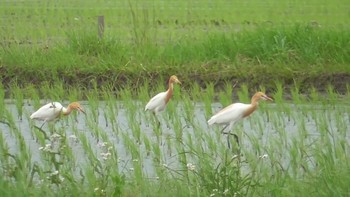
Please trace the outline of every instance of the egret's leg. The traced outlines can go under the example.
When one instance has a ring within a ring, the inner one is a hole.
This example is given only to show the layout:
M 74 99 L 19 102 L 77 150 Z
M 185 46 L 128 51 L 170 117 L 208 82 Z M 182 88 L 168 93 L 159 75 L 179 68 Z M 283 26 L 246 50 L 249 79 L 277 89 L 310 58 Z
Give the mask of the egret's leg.
M 225 126 L 225 127 L 219 132 L 223 134 L 227 134 L 229 133 L 223 131 L 230 125 L 228 124 L 226 125 Z
M 157 139 L 158 143 L 162 144 L 161 137 L 162 133 L 161 128 L 161 124 L 158 118 L 156 113 L 153 113 L 154 120 L 157 124 L 156 128 L 153 128 L 155 134 Z
M 41 126 L 40 125 L 40 130 L 42 130 L 42 128 L 45 124 L 46 122 L 45 120 Z
M 41 132 L 43 133 L 45 139 L 49 140 L 49 139 L 46 133 L 42 128 L 46 123 L 48 121 L 44 121 L 42 125 L 40 127 L 36 126 L 33 126 L 36 128 Z
M 234 134 L 232 134 L 234 137 L 238 145 L 239 147 L 240 145 L 240 144 L 239 140 L 238 135 Z
M 153 113 L 154 119 L 156 120 L 157 124 L 157 128 L 159 129 L 161 124 L 157 117 L 156 113 Z
M 37 126 L 33 126 L 36 128 L 41 132 L 43 133 L 45 139 L 49 140 L 49 139 L 45 131 L 41 129 L 43 128 Z
M 230 144 L 229 135 L 227 135 L 227 143 L 229 150 L 231 148 Z
M 227 134 L 227 138 L 228 148 L 230 148 L 230 145 L 229 136 L 232 135 L 234 136 L 236 143 L 237 141 L 238 146 L 240 146 L 239 139 L 237 135 L 233 133 L 230 132 L 234 124 L 232 123 L 231 123 L 227 125 L 222 129 L 222 133 L 225 134 Z M 225 129 L 229 126 L 228 132 L 224 132 L 224 128 Z
M 171 120 L 171 116 L 168 112 L 167 115 L 168 113 L 168 118 L 166 122 L 167 129 L 170 129 L 171 128 L 169 124 L 170 124 L 170 121 L 168 120 Z
M 227 133 L 227 140 L 228 148 L 231 148 L 230 144 L 230 140 L 229 139 L 230 135 L 233 135 L 238 146 L 239 148 L 240 146 L 238 135 L 237 135 L 233 133 Z

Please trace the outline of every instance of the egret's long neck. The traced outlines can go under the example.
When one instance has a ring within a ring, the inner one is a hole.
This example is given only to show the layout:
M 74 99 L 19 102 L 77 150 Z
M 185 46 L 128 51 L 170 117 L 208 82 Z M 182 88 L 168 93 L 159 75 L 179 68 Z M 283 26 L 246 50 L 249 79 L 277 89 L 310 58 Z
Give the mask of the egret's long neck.
M 258 100 L 254 95 L 251 100 L 251 103 L 249 107 L 244 113 L 243 117 L 246 117 L 253 113 L 257 108 L 258 106 Z
M 65 115 L 69 115 L 72 111 L 72 109 L 69 105 L 67 108 L 63 107 L 62 110 L 62 114 Z
M 255 96 L 253 96 L 251 100 L 251 105 L 253 105 L 257 106 L 258 104 L 258 102 L 259 98 Z
M 165 102 L 168 103 L 171 98 L 173 94 L 173 83 L 171 82 L 170 81 L 168 87 L 169 85 L 169 87 L 167 91 L 166 98 L 165 97 Z

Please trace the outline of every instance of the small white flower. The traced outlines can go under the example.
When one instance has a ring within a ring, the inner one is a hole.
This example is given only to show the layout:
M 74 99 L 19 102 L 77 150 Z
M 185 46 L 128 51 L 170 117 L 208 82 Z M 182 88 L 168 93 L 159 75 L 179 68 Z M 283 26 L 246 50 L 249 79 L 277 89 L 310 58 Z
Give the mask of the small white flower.
M 98 187 L 94 189 L 94 192 L 96 192 L 100 189 Z
M 59 177 L 60 182 L 62 182 L 66 179 L 64 177 L 60 176 Z
M 130 171 L 134 171 L 134 168 L 129 168 Z
M 138 162 L 138 159 L 134 159 L 131 161 L 135 162 Z
M 214 193 L 210 194 L 210 197 L 215 196 L 218 191 L 218 189 L 213 189 L 212 192 Z
M 61 135 L 54 133 L 54 134 L 50 136 L 50 140 L 53 141 L 61 139 Z
M 60 149 L 61 151 L 65 149 L 66 147 L 66 145 L 64 145 L 60 147 Z
M 108 144 L 108 142 L 100 142 L 99 144 L 98 142 L 98 147 L 103 148 L 107 146 Z
M 187 166 L 188 170 L 193 171 L 195 170 L 196 166 L 191 163 L 188 163 Z
M 78 138 L 74 135 L 70 135 L 69 138 L 70 140 L 71 138 L 74 142 L 78 142 Z
M 164 163 L 163 165 L 162 163 L 163 167 L 168 168 L 168 165 Z
M 55 170 L 57 171 L 52 172 L 51 175 L 54 176 L 59 174 L 59 171 Z
M 39 150 L 46 152 L 50 152 L 52 149 L 52 145 L 50 144 L 46 144 L 45 147 L 40 147 Z
M 238 155 L 234 155 L 232 158 L 232 160 L 238 157 Z
M 109 152 L 105 153 L 100 153 L 100 155 L 101 155 L 103 160 L 107 160 L 111 155 L 111 153 Z
M 261 159 L 264 159 L 269 157 L 267 156 L 269 155 L 265 154 L 258 157 Z
M 225 196 L 229 191 L 229 189 L 225 189 L 223 193 Z
M 101 156 L 106 157 L 110 156 L 112 154 L 108 152 L 106 153 L 100 153 Z

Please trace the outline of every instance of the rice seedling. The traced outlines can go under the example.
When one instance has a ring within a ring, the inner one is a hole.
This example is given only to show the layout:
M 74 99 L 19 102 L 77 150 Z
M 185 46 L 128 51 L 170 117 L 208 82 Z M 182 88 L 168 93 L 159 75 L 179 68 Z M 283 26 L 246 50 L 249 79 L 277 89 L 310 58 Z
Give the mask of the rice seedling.
M 347 133 L 349 129 L 348 86 L 341 92 L 329 85 L 321 94 L 319 87 L 304 83 L 308 77 L 313 79 L 320 74 L 347 73 L 349 59 L 347 46 L 350 39 L 345 11 L 347 3 L 340 0 L 333 2 L 277 2 L 273 0 L 263 3 L 255 1 L 230 3 L 220 0 L 215 2 L 179 1 L 175 3 L 122 1 L 102 3 L 90 0 L 83 3 L 61 1 L 54 2 L 6 2 L 0 9 L 0 14 L 10 25 L 2 26 L 1 51 L 2 76 L 6 84 L 0 86 L 0 117 L 6 124 L 0 124 L 0 170 L 3 175 L 0 179 L 0 196 L 11 196 L 25 194 L 36 196 L 65 196 L 69 195 L 100 196 L 289 196 L 344 196 L 348 195 L 349 141 Z M 250 102 L 252 90 L 269 90 L 274 99 L 274 103 L 261 103 L 258 111 L 248 119 L 236 125 L 234 129 L 241 141 L 240 147 L 227 148 L 227 140 L 234 141 L 219 133 L 220 127 L 209 128 L 207 124 L 208 117 L 234 100 L 245 103 Z M 46 101 L 58 101 L 65 103 L 82 99 L 88 116 L 74 114 L 46 127 L 47 138 L 33 126 L 37 123 L 30 120 L 29 115 Z M 165 112 L 156 116 L 144 111 L 145 104 L 155 93 L 164 91 L 169 72 L 179 74 L 184 86 L 175 87 L 174 95 Z M 99 38 L 91 29 L 97 25 L 94 16 L 105 14 L 107 27 L 104 38 Z M 233 78 L 245 79 L 235 88 L 231 82 Z M 78 9 L 67 9 L 74 5 Z
M 24 97 L 23 92 L 21 88 L 17 86 L 14 86 L 13 89 L 13 94 L 12 98 L 16 98 L 15 101 L 18 115 L 18 119 L 21 120 L 22 120 L 22 107 L 24 103 Z
M 114 193 L 122 195 L 160 192 L 161 196 L 167 194 L 174 197 L 180 191 L 185 194 L 198 195 L 237 195 L 241 196 L 282 195 L 290 196 L 294 192 L 302 194 L 309 188 L 302 186 L 307 183 L 315 196 L 319 194 L 316 189 L 318 177 L 327 180 L 337 191 L 326 189 L 321 190 L 326 194 L 344 194 L 346 177 L 341 176 L 344 171 L 336 170 L 340 166 L 347 170 L 347 151 L 348 109 L 341 97 L 330 88 L 328 93 L 333 102 L 326 102 L 327 98 L 319 97 L 319 93 L 313 90 L 309 100 L 298 93 L 297 88 L 291 92 L 292 101 L 284 100 L 283 85 L 278 85 L 274 94 L 276 102 L 263 104 L 254 115 L 236 125 L 234 130 L 240 136 L 241 146 L 228 149 L 226 138 L 219 132 L 220 128 L 209 128 L 206 123 L 207 117 L 203 111 L 217 110 L 214 101 L 214 91 L 209 87 L 207 91 L 200 91 L 197 87 L 192 90 L 193 95 L 201 95 L 202 103 L 197 103 L 188 92 L 177 92 L 178 97 L 174 99 L 160 118 L 162 126 L 158 127 L 155 123 L 146 124 L 151 114 L 144 112 L 142 102 L 136 100 L 129 89 L 122 90 L 119 98 L 107 88 L 101 92 L 103 101 L 98 100 L 100 93 L 91 91 L 86 94 L 88 99 L 84 107 L 87 112 L 86 116 L 67 117 L 64 121 L 48 126 L 48 140 L 32 126 L 26 128 L 21 124 L 34 125 L 28 116 L 34 108 L 23 105 L 23 121 L 16 121 L 18 112 L 16 103 L 4 103 L 5 109 L 3 119 L 11 126 L 1 125 L 2 134 L 0 138 L 2 154 L 0 160 L 2 166 L 4 187 L 9 188 L 17 186 L 26 191 L 25 184 L 38 185 L 41 180 L 48 180 L 39 187 L 32 188 L 32 193 L 41 193 L 51 188 L 63 188 L 74 193 L 92 193 L 96 195 L 110 195 Z M 247 86 L 243 85 L 235 91 L 229 87 L 218 94 L 222 102 L 232 103 L 232 92 L 237 92 L 239 101 L 248 102 L 250 95 Z M 140 86 L 135 98 L 143 98 L 147 91 Z M 57 90 L 44 85 L 47 90 L 39 90 L 50 95 Z M 37 140 L 29 140 L 25 132 L 31 133 Z M 76 99 L 78 90 L 70 90 L 73 94 L 72 98 Z M 17 94 L 11 94 L 14 100 L 18 96 L 24 98 L 17 90 Z M 340 180 L 335 181 L 332 177 L 334 171 Z M 31 99 L 28 103 L 40 103 Z M 162 190 L 161 187 L 166 187 L 170 190 Z M 14 169 L 20 169 L 20 175 Z M 160 84 L 158 89 L 165 89 Z M 132 186 L 137 190 L 129 190 Z M 8 182 L 13 178 L 15 182 Z
M 205 109 L 205 113 L 206 117 L 209 117 L 213 113 L 211 104 L 213 103 L 214 99 L 215 92 L 214 91 L 214 84 L 210 83 L 208 84 L 206 84 L 206 88 L 204 92 L 205 92 L 205 96 L 199 96 L 198 99 L 199 102 L 203 102 Z M 203 91 L 199 91 L 199 89 L 194 89 L 192 94 L 195 95 L 200 95 L 198 94 Z

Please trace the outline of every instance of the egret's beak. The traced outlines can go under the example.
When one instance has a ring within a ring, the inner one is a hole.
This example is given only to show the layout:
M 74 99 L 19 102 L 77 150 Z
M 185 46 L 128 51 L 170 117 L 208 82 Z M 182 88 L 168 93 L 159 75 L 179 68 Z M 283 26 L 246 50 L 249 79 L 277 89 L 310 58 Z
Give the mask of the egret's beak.
M 76 109 L 78 109 L 78 110 L 86 115 L 86 112 L 83 110 L 84 109 L 80 107 Z
M 265 95 L 264 95 L 261 97 L 265 100 L 273 101 L 273 99 Z
M 181 82 L 177 79 L 174 81 L 179 84 L 181 84 Z

